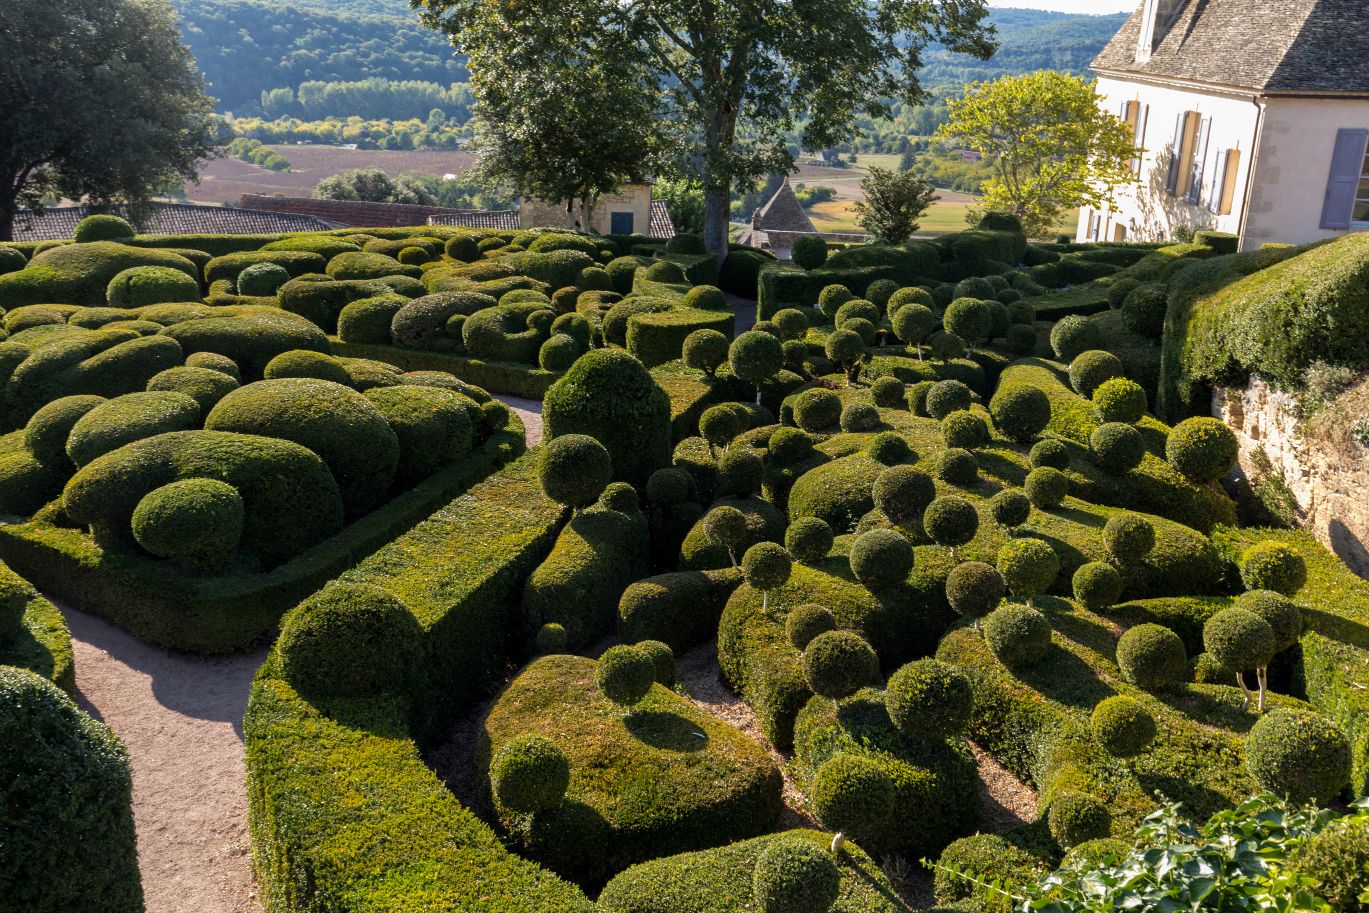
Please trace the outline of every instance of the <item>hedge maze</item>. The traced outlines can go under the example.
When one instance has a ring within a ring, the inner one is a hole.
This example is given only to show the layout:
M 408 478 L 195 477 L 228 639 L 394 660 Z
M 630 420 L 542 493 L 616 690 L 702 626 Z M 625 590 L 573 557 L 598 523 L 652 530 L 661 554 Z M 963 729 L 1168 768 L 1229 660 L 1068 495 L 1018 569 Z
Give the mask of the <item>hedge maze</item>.
M 1237 460 L 1235 436 L 1199 408 L 1209 385 L 1295 375 L 1320 346 L 1332 355 L 1364 336 L 1352 298 L 1369 270 L 1363 239 L 1238 255 L 1221 236 L 1175 246 L 1029 244 L 1012 217 L 993 214 L 974 230 L 899 247 L 796 245 L 797 264 L 738 248 L 717 264 L 697 239 L 414 228 L 263 237 L 140 237 L 119 220 L 93 216 L 70 243 L 0 247 L 0 513 L 0 664 L 0 722 L 0 797 L 15 738 L 40 737 L 59 769 L 100 771 L 77 810 L 41 791 L 12 800 L 91 840 L 59 857 L 73 874 L 55 902 L 20 878 L 32 909 L 138 910 L 126 762 L 114 737 L 73 708 L 70 639 L 49 596 L 101 614 L 150 642 L 211 654 L 275 642 L 255 681 L 245 723 L 253 861 L 270 912 L 455 910 L 485 913 L 907 913 L 907 878 L 928 880 L 938 909 L 1002 911 L 1057 866 L 1115 859 L 1142 820 L 1169 802 L 1202 820 L 1264 792 L 1324 804 L 1369 791 L 1369 586 L 1302 532 L 1244 527 L 1223 481 Z M 976 746 L 1035 790 L 1039 820 L 986 834 Z M 542 399 L 545 440 L 528 451 L 520 422 L 492 393 Z M 685 662 L 736 694 L 753 726 L 697 698 Z M 1355 897 L 1353 865 L 1307 870 L 1320 897 Z M 725 290 L 760 296 L 755 327 L 740 328 Z M 459 776 L 432 760 L 457 725 Z M 0 848 L 0 874 L 13 857 L 59 852 L 39 844 Z M 93 876 L 80 855 L 95 849 L 114 862 Z

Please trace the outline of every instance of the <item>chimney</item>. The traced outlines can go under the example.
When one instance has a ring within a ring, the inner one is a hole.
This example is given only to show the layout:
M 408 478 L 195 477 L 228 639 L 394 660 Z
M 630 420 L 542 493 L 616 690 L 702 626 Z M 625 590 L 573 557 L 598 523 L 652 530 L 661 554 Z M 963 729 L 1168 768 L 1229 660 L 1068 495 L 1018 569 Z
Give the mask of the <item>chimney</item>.
M 1144 0 L 1136 60 L 1137 64 L 1144 64 L 1149 60 L 1155 48 L 1161 43 L 1186 0 Z

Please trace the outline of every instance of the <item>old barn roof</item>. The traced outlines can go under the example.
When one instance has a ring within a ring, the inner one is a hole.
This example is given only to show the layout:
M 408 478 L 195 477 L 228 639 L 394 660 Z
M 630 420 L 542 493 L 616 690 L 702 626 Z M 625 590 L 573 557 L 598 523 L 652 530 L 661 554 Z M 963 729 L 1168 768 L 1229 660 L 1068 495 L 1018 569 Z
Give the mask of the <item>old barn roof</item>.
M 152 214 L 139 229 L 145 234 L 268 234 L 328 230 L 335 226 L 323 220 L 307 216 L 248 209 L 173 203 L 160 203 L 153 206 Z M 49 209 L 45 213 L 21 212 L 16 215 L 14 226 L 14 240 L 21 241 L 67 240 L 71 238 L 78 223 L 91 213 L 84 205 Z

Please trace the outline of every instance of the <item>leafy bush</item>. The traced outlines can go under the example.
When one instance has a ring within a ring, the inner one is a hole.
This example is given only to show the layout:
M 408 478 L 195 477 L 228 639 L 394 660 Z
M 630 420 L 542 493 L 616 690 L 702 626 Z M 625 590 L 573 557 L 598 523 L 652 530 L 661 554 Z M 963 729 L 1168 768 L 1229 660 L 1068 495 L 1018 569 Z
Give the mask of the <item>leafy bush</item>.
M 194 302 L 200 300 L 200 287 L 197 280 L 182 270 L 164 266 L 140 266 L 122 271 L 111 279 L 107 288 L 106 300 L 111 308 L 134 309 L 153 304 L 169 302 Z
M 493 759 L 490 766 L 490 779 L 493 796 L 498 803 L 517 814 L 534 814 L 551 810 L 561 803 L 569 786 L 571 773 L 569 758 L 550 740 L 539 735 L 527 734 L 513 739 L 503 745 Z
M 1145 283 L 1134 288 L 1126 296 L 1121 305 L 1121 311 L 1124 324 L 1131 332 L 1148 339 L 1159 339 L 1163 332 L 1168 305 L 1168 297 L 1165 285 L 1161 283 Z
M 1101 701 L 1095 706 L 1090 719 L 1090 726 L 1095 739 L 1110 754 L 1119 758 L 1129 758 L 1138 755 L 1152 743 L 1156 734 L 1156 721 L 1143 703 L 1126 695 L 1114 695 Z
M 936 383 L 928 390 L 926 398 L 926 410 L 930 417 L 940 420 L 958 410 L 968 410 L 973 400 L 972 391 L 962 381 L 952 380 L 944 380 Z
M 898 585 L 905 582 L 914 565 L 914 556 L 911 543 L 899 533 L 893 530 L 876 528 L 861 534 L 851 546 L 850 555 L 851 570 L 856 579 L 872 590 Z
M 1149 521 L 1135 514 L 1119 514 L 1109 519 L 1103 528 L 1103 542 L 1109 556 L 1118 564 L 1124 567 L 1141 563 L 1147 558 L 1155 547 L 1156 536 L 1154 527 Z
M 1051 626 L 1046 617 L 1038 611 L 1025 605 L 1006 605 L 995 610 L 986 617 L 983 624 L 984 639 L 995 656 L 1009 668 L 1019 668 L 1031 666 L 1043 658 L 1049 648 L 1051 639 Z
M 1275 636 L 1275 647 L 1277 651 L 1288 649 L 1297 643 L 1304 626 L 1304 610 L 1291 600 L 1279 593 L 1267 590 L 1250 590 L 1238 597 L 1232 606 L 1262 617 L 1269 625 Z
M 1069 315 L 1058 321 L 1051 329 L 1050 342 L 1056 357 L 1063 362 L 1070 362 L 1086 351 L 1101 349 L 1102 344 L 1101 335 L 1096 325 L 1083 316 Z
M 927 507 L 923 516 L 923 524 L 925 532 L 937 544 L 953 548 L 971 541 L 978 529 L 978 513 L 970 502 L 958 496 L 950 495 L 935 498 Z
M 655 680 L 655 665 L 649 653 L 636 646 L 616 645 L 609 648 L 599 659 L 595 675 L 596 683 L 603 695 L 613 702 L 630 708 L 645 697 Z
M 1049 806 L 1047 816 L 1048 828 L 1052 837 L 1061 848 L 1067 850 L 1087 841 L 1108 837 L 1111 830 L 1111 816 L 1106 807 L 1095 798 L 1077 793 L 1066 792 L 1057 797 Z
M 834 541 L 834 534 L 829 525 L 821 519 L 814 517 L 801 517 L 791 523 L 785 533 L 785 546 L 796 559 L 807 564 L 814 564 L 825 558 L 830 551 Z
M 1286 595 L 1293 595 L 1307 583 L 1306 563 L 1299 554 L 1285 544 L 1272 541 L 1264 541 L 1251 546 L 1241 554 L 1239 567 L 1242 582 L 1248 590 L 1267 590 Z
M 1009 488 L 999 492 L 990 498 L 988 504 L 991 513 L 996 523 L 1005 528 L 1011 530 L 1027 522 L 1030 517 L 1032 506 L 1030 499 L 1019 490 Z
M 1045 541 L 1035 538 L 1020 538 L 1007 541 L 999 550 L 996 561 L 997 569 L 1002 576 L 1008 590 L 1015 597 L 1028 601 L 1050 588 L 1060 571 L 1060 561 L 1054 549 Z
M 791 252 L 791 257 L 794 264 L 805 270 L 811 271 L 820 267 L 826 262 L 828 254 L 828 245 L 824 239 L 816 235 L 800 235 L 794 239 Z
M 1120 358 L 1108 351 L 1090 350 L 1077 355 L 1071 362 L 1069 368 L 1069 378 L 1072 388 L 1080 395 L 1089 399 L 1098 387 L 1109 380 L 1124 377 L 1124 367 Z
M 940 453 L 936 459 L 935 470 L 938 479 L 949 484 L 961 486 L 971 486 L 978 482 L 978 463 L 973 454 L 966 450 L 958 448 L 948 448 Z
M 1081 565 L 1075 572 L 1072 579 L 1072 589 L 1075 600 L 1092 611 L 1101 611 L 1115 604 L 1121 597 L 1124 585 L 1121 575 L 1114 566 L 1105 562 L 1093 561 Z
M 72 242 L 80 244 L 101 241 L 110 241 L 131 239 L 136 235 L 133 227 L 125 220 L 117 216 L 106 214 L 95 214 L 83 218 L 77 225 L 73 233 Z
M 239 382 L 227 373 L 204 367 L 180 366 L 159 373 L 148 382 L 147 391 L 152 392 L 173 392 L 189 396 L 197 402 L 202 414 L 206 414 L 225 396 L 240 386 Z
M 1103 423 L 1092 431 L 1089 441 L 1090 449 L 1098 465 L 1110 473 L 1120 475 L 1128 472 L 1140 465 L 1146 453 L 1145 441 L 1141 434 L 1133 425 L 1117 422 Z
M 612 460 L 607 450 L 594 438 L 579 434 L 567 434 L 551 440 L 541 452 L 539 475 L 544 492 L 555 501 L 578 509 L 587 507 L 596 502 L 612 478 Z
M 1343 732 L 1333 723 L 1320 714 L 1303 709 L 1277 708 L 1264 715 L 1251 729 L 1246 742 L 1246 767 L 1264 790 L 1282 795 L 1295 802 L 1323 803 L 1335 797 L 1349 781 L 1351 769 L 1350 745 Z
M 840 894 L 840 873 L 831 856 L 812 844 L 796 840 L 777 840 L 765 849 L 757 859 L 753 877 L 753 893 L 757 906 L 762 913 L 828 913 Z
M 870 845 L 867 835 L 875 833 L 886 824 L 895 801 L 895 785 L 891 776 L 876 760 L 862 753 L 841 752 L 824 761 L 816 770 L 809 790 L 812 807 L 824 827 Z
M 969 680 L 957 670 L 934 659 L 921 659 L 904 665 L 891 676 L 886 687 L 885 704 L 891 722 L 907 737 L 934 740 L 946 739 L 961 734 L 968 724 L 973 710 L 974 696 Z
M 245 510 L 241 496 L 231 485 L 210 478 L 196 478 L 173 482 L 152 491 L 139 502 L 132 516 L 132 531 L 135 539 L 148 552 L 158 557 L 179 559 L 190 568 L 213 573 L 231 558 L 240 543 L 245 520 Z
M 1009 439 L 1019 443 L 1026 443 L 1042 432 L 1051 420 L 1051 403 L 1045 392 L 1034 386 L 1026 385 L 999 386 L 990 401 L 989 410 L 996 428 Z
M 822 633 L 811 640 L 802 653 L 803 676 L 815 694 L 834 699 L 849 697 L 862 688 L 875 683 L 879 674 L 879 660 L 873 649 L 860 635 L 850 631 L 836 630 Z
M 966 561 L 956 565 L 946 579 L 946 597 L 951 607 L 960 615 L 974 620 L 977 626 L 980 620 L 996 608 L 1006 593 L 1006 584 L 1002 576 L 994 566 L 981 561 Z
M 941 421 L 941 431 L 943 440 L 947 447 L 969 450 L 975 450 L 987 444 L 990 436 L 988 426 L 980 416 L 966 410 L 961 410 L 948 415 Z
M 1236 463 L 1239 448 L 1234 433 L 1220 420 L 1207 417 L 1195 417 L 1182 421 L 1170 431 L 1166 444 L 1166 458 L 1171 465 L 1187 478 L 1199 483 L 1217 480 L 1229 473 Z
M 1137 423 L 1145 416 L 1148 406 L 1144 389 L 1134 381 L 1123 377 L 1116 377 L 1105 381 L 1095 388 L 1092 395 L 1094 408 L 1100 422 L 1108 423 L 1112 422 Z
M 260 262 L 247 267 L 237 275 L 237 294 L 257 297 L 274 296 L 283 285 L 291 280 L 291 275 L 285 268 L 276 263 Z M 168 300 L 194 300 L 192 299 L 178 298 Z
M 825 431 L 837 426 L 842 412 L 842 404 L 840 398 L 832 391 L 820 388 L 812 388 L 801 393 L 793 400 L 793 413 L 795 422 L 802 430 L 812 433 Z
M 201 423 L 201 408 L 195 400 L 183 394 L 171 392 L 144 392 L 126 394 L 105 401 L 87 412 L 72 426 L 67 438 L 66 451 L 72 463 L 80 467 L 131 442 L 168 432 L 192 430 Z
M 1267 666 L 1275 652 L 1275 637 L 1272 629 L 1264 619 L 1246 610 L 1232 607 L 1223 609 L 1210 617 L 1203 626 L 1203 642 L 1205 651 L 1224 666 L 1238 673 Z
M 1173 630 L 1158 624 L 1142 624 L 1130 628 L 1119 638 L 1116 649 L 1116 658 L 1118 666 L 1127 681 L 1141 688 L 1152 691 L 1168 688 L 1182 681 L 1187 674 L 1188 662 L 1183 642 Z
M 1070 451 L 1061 441 L 1051 438 L 1047 438 L 1037 442 L 1032 448 L 1029 455 L 1030 464 L 1034 468 L 1046 467 L 1061 470 L 1068 469 L 1070 464 Z
M 1060 506 L 1070 491 L 1070 478 L 1059 470 L 1049 466 L 1039 466 L 1028 473 L 1024 481 L 1024 490 L 1032 505 L 1043 510 L 1050 510 Z
M 824 607 L 813 603 L 804 603 L 790 610 L 785 619 L 785 631 L 787 640 L 796 650 L 803 651 L 818 635 L 837 630 L 837 621 L 831 611 Z

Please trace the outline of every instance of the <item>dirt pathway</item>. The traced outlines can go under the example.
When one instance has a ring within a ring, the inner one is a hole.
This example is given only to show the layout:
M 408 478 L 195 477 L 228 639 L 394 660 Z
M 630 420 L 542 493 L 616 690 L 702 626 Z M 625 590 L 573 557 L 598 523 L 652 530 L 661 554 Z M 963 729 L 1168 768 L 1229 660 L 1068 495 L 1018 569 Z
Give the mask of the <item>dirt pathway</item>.
M 131 635 L 95 617 L 63 607 L 73 637 L 79 702 L 84 709 L 111 726 L 127 745 L 132 760 L 134 813 L 147 913 L 259 913 L 260 907 L 250 865 L 242 724 L 251 678 L 264 659 L 265 650 L 232 657 L 194 657 L 143 644 Z

